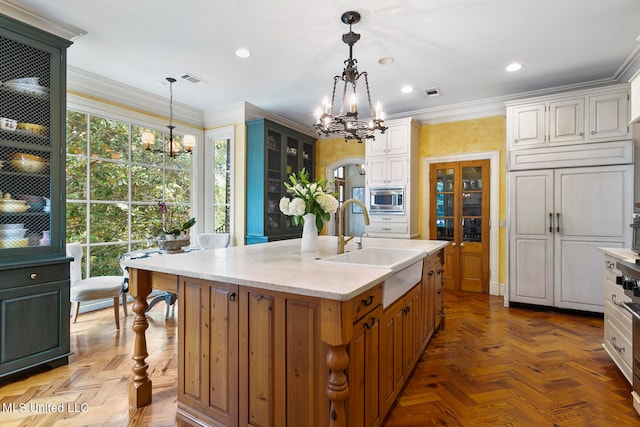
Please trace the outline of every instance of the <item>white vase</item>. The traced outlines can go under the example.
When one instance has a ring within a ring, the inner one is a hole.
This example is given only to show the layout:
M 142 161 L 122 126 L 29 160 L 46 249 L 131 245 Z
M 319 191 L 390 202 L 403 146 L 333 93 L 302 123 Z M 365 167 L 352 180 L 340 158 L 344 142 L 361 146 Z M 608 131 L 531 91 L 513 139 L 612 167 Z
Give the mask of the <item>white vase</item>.
M 316 215 L 311 213 L 306 213 L 303 217 L 304 222 L 303 227 L 301 247 L 301 252 L 313 252 L 318 250 L 318 230 L 316 224 Z

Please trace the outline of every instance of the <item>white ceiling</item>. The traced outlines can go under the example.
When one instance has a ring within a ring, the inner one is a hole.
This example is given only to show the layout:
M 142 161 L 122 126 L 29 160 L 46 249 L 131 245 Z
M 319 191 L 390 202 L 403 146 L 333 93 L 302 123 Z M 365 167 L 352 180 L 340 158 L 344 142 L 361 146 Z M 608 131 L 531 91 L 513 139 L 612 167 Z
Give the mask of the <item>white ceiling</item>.
M 360 72 L 368 71 L 373 103 L 380 101 L 388 117 L 493 99 L 500 100 L 544 92 L 547 88 L 576 87 L 625 81 L 639 52 L 640 0 L 349 0 L 219 0 L 1 0 L 5 3 L 17 4 L 43 16 L 87 31 L 68 50 L 68 65 L 164 97 L 169 97 L 164 78 L 189 73 L 208 83 L 200 86 L 180 81 L 174 86 L 174 101 L 206 111 L 244 101 L 304 125 L 313 122 L 313 112 L 325 95 L 330 95 L 333 75 L 340 74 L 349 49 L 340 38 L 349 28 L 339 20 L 343 12 L 354 9 L 362 14 L 362 21 L 353 28 L 362 37 L 353 50 Z M 251 50 L 252 57 L 242 60 L 233 54 L 240 46 Z M 507 73 L 504 67 L 514 61 L 524 64 L 521 72 Z M 439 87 L 442 96 L 426 98 L 424 88 Z M 407 84 L 416 88 L 412 94 L 401 94 L 400 88 Z M 383 57 L 394 57 L 392 65 L 381 65 L 376 61 Z

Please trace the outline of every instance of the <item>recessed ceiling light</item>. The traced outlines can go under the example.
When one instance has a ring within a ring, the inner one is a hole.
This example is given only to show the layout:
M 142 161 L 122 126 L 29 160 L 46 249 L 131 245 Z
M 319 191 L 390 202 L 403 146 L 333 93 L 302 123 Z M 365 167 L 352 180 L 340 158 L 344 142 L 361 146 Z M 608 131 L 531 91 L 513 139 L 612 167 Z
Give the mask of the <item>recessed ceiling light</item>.
M 519 63 L 515 63 L 515 62 L 510 64 L 504 69 L 509 72 L 514 72 L 520 70 L 522 67 L 523 66 Z
M 378 60 L 378 63 L 382 65 L 388 65 L 394 62 L 394 59 L 391 57 L 383 57 Z
M 237 50 L 236 49 L 235 55 L 241 58 L 247 58 L 251 56 L 251 53 L 246 49 L 242 48 Z
M 413 87 L 409 86 L 410 85 L 406 85 L 402 87 L 401 90 L 402 93 L 407 94 L 413 92 Z

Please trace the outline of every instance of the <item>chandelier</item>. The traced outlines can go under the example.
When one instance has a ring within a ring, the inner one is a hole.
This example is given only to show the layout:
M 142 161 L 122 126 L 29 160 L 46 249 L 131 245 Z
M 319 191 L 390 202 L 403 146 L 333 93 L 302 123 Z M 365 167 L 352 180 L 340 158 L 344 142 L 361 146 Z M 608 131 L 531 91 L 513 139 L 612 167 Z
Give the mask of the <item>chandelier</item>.
M 169 130 L 169 139 L 168 146 L 169 150 L 166 153 L 169 157 L 173 158 L 181 154 L 192 154 L 192 149 L 195 144 L 195 135 L 184 135 L 182 144 L 178 141 L 174 141 L 173 131 L 176 127 L 172 125 L 173 119 L 173 85 L 176 81 L 176 79 L 171 77 L 166 77 L 166 79 L 169 83 L 170 89 L 170 107 L 169 124 L 167 127 Z M 165 153 L 164 149 L 156 149 L 152 148 L 155 143 L 155 135 L 151 132 L 143 132 L 141 136 L 141 140 L 145 145 L 146 150 L 149 151 L 161 153 Z
M 315 115 L 317 120 L 313 125 L 319 135 L 339 135 L 344 137 L 345 141 L 356 140 L 361 143 L 366 139 L 375 139 L 374 131 L 379 130 L 382 134 L 388 128 L 384 126 L 384 115 L 380 104 L 378 103 L 374 110 L 372 106 L 367 71 L 359 73 L 357 69 L 357 60 L 353 58 L 353 46 L 360 38 L 360 34 L 355 33 L 351 30 L 351 26 L 359 22 L 361 18 L 360 13 L 353 11 L 347 11 L 341 17 L 341 21 L 349 26 L 349 32 L 342 36 L 343 42 L 349 45 L 349 58 L 344 61 L 345 67 L 342 74 L 334 77 L 332 96 L 330 102 L 325 97 L 322 109 L 317 109 Z M 364 77 L 366 93 L 370 116 L 370 120 L 361 120 L 358 116 L 356 85 L 360 77 Z M 336 90 L 339 79 L 344 82 L 341 101 L 338 114 L 333 115 Z M 348 91 L 350 96 L 347 104 Z

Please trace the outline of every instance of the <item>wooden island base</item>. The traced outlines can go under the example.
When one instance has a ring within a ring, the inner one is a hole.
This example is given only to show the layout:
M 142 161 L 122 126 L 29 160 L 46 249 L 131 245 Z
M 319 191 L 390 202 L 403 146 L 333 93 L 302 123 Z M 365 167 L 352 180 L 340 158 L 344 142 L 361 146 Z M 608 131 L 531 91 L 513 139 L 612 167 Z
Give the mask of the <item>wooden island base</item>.
M 192 425 L 235 426 L 241 425 L 337 427 L 380 426 L 440 321 L 442 310 L 442 249 L 424 258 L 422 280 L 389 307 L 382 309 L 382 282 L 347 302 L 274 291 L 232 284 L 130 268 L 130 292 L 135 300 L 133 311 L 136 315 L 133 327 L 135 338 L 133 375 L 129 390 L 130 407 L 150 405 L 152 390 L 145 360 L 148 356 L 145 335 L 148 324 L 145 314 L 147 297 L 152 288 L 178 293 L 178 418 Z

